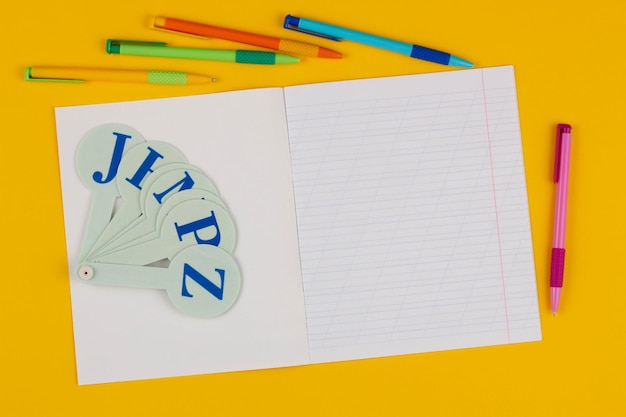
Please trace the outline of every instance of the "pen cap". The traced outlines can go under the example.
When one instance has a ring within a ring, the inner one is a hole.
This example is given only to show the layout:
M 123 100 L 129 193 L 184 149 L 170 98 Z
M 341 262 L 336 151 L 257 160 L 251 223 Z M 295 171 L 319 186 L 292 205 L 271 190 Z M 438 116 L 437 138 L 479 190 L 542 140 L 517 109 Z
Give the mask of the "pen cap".
M 323 33 L 310 30 L 305 30 L 300 28 L 300 19 L 301 18 L 289 15 L 286 15 L 284 20 L 283 27 L 286 29 L 319 37 L 325 39 L 336 41 L 341 41 L 338 37 L 328 35 Z
M 562 156 L 562 150 L 563 134 L 567 134 L 571 133 L 571 125 L 567 124 L 558 124 L 556 131 L 555 152 L 555 156 L 553 178 L 553 182 L 558 183 L 559 179 L 560 171 Z
M 297 27 L 299 24 L 300 19 L 297 17 L 289 15 L 286 15 L 284 22 L 284 28 L 290 28 L 288 27 L 293 26 Z
M 130 40 L 108 39 L 106 45 L 106 52 L 110 54 L 120 54 L 121 52 L 122 45 L 143 46 L 165 46 L 168 44 L 164 42 L 138 41 Z
M 28 81 L 45 82 L 51 82 L 74 83 L 83 83 L 85 80 L 69 78 L 51 77 L 43 77 L 34 75 L 33 72 L 37 72 L 37 68 L 27 67 L 24 72 L 24 80 Z
M 152 29 L 167 32 L 204 40 L 209 39 L 209 36 L 202 34 L 202 25 L 189 22 L 178 19 L 174 19 L 161 16 L 155 16 L 148 26 Z

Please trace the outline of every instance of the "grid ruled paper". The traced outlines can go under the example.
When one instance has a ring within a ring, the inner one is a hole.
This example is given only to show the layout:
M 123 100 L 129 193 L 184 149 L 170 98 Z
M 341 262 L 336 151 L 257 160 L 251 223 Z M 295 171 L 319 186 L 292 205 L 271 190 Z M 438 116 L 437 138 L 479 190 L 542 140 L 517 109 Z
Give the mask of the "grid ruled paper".
M 313 363 L 539 340 L 541 335 L 514 75 L 512 67 L 491 68 L 289 87 L 285 89 L 310 354 Z

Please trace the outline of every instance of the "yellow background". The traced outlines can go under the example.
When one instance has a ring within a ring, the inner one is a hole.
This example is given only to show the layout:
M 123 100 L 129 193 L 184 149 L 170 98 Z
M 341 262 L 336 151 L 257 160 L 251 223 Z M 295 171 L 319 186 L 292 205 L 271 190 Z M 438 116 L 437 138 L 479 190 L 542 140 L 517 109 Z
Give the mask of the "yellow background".
M 105 2 L 35 0 L 27 3 L 7 2 L 2 6 L 0 85 L 0 163 L 2 186 L 3 291 L 0 296 L 0 416 L 246 416 L 250 415 L 609 416 L 626 415 L 625 390 L 626 250 L 625 168 L 626 65 L 626 4 L 623 0 L 565 1 L 533 0 L 339 1 L 335 0 L 289 1 L 109 0 Z M 207 42 L 147 30 L 148 17 L 159 14 L 310 41 L 316 39 L 281 29 L 282 19 L 288 13 L 336 23 L 448 51 L 475 62 L 477 67 L 515 65 L 543 334 L 541 342 L 278 369 L 85 386 L 77 386 L 54 115 L 55 106 L 131 100 L 346 79 L 442 71 L 448 68 L 352 43 L 318 42 L 346 53 L 342 61 L 305 58 L 300 65 L 274 67 L 106 55 L 104 45 L 106 38 L 162 40 L 178 45 L 230 48 L 241 45 L 220 41 Z M 77 85 L 22 82 L 23 68 L 30 65 L 64 65 L 185 70 L 213 75 L 220 80 L 215 85 L 191 87 L 101 84 Z M 551 183 L 555 123 L 571 122 L 574 133 L 564 296 L 558 317 L 551 316 L 548 295 L 549 263 L 555 186 Z

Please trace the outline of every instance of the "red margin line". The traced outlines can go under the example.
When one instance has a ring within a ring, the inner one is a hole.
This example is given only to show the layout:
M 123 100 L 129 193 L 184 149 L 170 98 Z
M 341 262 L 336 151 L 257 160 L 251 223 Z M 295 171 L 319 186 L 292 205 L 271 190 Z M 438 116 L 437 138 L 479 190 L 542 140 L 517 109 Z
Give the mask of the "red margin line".
M 507 332 L 508 342 L 511 343 L 510 329 L 509 324 L 507 300 L 505 282 L 501 239 L 499 221 L 494 173 L 493 166 L 492 149 L 491 144 L 489 119 L 487 109 L 484 75 L 484 70 L 481 68 L 481 73 L 483 96 L 487 134 L 487 138 L 489 153 L 491 172 L 494 203 L 498 244 L 500 259 L 501 276 L 503 296 L 504 301 L 505 317 Z

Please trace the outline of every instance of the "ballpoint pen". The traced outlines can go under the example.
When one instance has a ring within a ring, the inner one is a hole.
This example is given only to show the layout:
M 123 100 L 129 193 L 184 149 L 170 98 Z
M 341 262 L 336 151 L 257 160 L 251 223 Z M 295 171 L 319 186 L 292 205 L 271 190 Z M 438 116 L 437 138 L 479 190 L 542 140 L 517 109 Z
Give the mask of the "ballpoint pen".
M 92 81 L 115 82 L 126 82 L 156 84 L 183 85 L 210 83 L 215 82 L 215 78 L 209 76 L 175 71 L 151 70 L 104 69 L 98 68 L 62 67 L 44 66 L 35 66 L 26 68 L 24 75 L 25 80 L 30 81 L 83 83 Z
M 293 40 L 258 34 L 220 27 L 178 19 L 158 16 L 154 18 L 151 28 L 169 31 L 176 33 L 197 36 L 204 38 L 217 38 L 284 52 L 295 55 L 308 56 L 324 58 L 342 58 L 342 53 L 312 44 Z
M 554 181 L 557 185 L 554 220 L 554 228 L 551 264 L 550 285 L 551 292 L 550 296 L 552 313 L 556 316 L 560 300 L 563 281 L 565 250 L 565 237 L 569 174 L 570 157 L 571 149 L 571 126 L 567 124 L 557 124 L 554 176 Z
M 247 50 L 230 50 L 166 46 L 168 45 L 164 42 L 155 42 L 133 41 L 109 39 L 106 46 L 106 51 L 110 54 L 116 54 L 127 55 L 174 58 L 208 60 L 252 64 L 285 64 L 296 63 L 301 60 L 297 57 L 271 52 Z
M 462 58 L 457 57 L 448 53 L 421 46 L 398 41 L 362 32 L 341 27 L 308 19 L 287 15 L 284 21 L 284 28 L 336 41 L 344 39 L 395 52 L 419 59 L 440 64 L 468 68 L 474 67 L 472 63 Z

